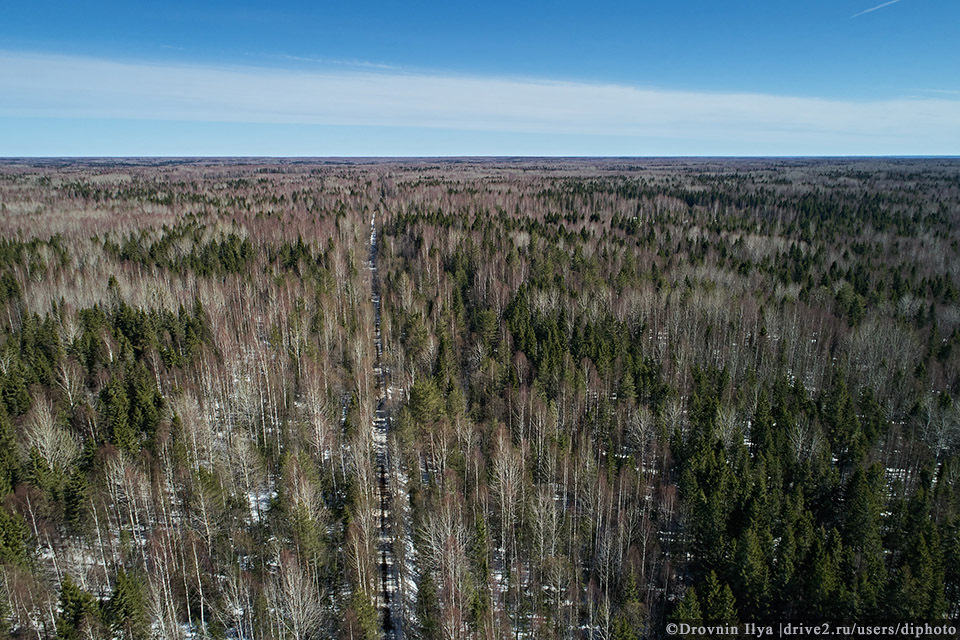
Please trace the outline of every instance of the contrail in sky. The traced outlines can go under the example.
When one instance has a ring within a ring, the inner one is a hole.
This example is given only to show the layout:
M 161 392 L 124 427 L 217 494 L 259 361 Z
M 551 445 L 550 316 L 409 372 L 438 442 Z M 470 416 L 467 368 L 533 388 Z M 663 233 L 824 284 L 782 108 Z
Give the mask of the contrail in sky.
M 851 16 L 851 18 L 855 18 L 862 15 L 866 14 L 896 3 L 901 0 L 890 0 L 881 4 L 857 13 Z

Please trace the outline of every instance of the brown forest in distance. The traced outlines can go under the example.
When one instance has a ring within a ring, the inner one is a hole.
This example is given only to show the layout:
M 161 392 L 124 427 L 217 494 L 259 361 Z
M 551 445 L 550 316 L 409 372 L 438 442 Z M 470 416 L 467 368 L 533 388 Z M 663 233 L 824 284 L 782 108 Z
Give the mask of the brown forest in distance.
M 945 159 L 766 159 L 452 160 L 8 160 L 0 164 L 0 638 L 545 638 L 635 639 L 664 637 L 667 622 L 860 621 L 960 620 L 960 161 Z

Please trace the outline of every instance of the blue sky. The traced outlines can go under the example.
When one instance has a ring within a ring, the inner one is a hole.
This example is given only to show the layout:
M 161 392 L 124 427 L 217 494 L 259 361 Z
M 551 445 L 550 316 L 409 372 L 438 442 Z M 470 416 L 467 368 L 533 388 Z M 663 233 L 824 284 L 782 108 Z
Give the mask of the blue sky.
M 593 3 L 321 2 L 38 2 L 9 4 L 0 23 L 0 155 L 286 155 L 315 156 L 434 155 L 960 155 L 960 3 L 953 0 L 821 0 L 757 2 L 597 2 Z

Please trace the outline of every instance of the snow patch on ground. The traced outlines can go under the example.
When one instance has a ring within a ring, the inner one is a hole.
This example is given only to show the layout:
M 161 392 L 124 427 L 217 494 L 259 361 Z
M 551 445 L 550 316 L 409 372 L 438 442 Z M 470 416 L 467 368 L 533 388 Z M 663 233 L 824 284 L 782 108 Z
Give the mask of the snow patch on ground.
M 247 496 L 250 507 L 250 513 L 252 522 L 259 523 L 269 510 L 271 501 L 277 497 L 277 491 L 265 488 L 260 490 L 248 492 Z

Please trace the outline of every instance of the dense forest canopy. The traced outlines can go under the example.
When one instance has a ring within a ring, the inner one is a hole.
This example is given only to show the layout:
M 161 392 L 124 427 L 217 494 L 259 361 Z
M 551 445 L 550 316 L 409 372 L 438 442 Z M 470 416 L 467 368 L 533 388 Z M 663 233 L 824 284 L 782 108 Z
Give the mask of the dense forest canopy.
M 231 161 L 8 161 L 0 167 L 0 638 L 662 638 L 667 622 L 718 623 L 781 621 L 943 621 L 960 619 L 960 160 L 622 159 L 617 160 Z

